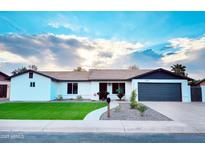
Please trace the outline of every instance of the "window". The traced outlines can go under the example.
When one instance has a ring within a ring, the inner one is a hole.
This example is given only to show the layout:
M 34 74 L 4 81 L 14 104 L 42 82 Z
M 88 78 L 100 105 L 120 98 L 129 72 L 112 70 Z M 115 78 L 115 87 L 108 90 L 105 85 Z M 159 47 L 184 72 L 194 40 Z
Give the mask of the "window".
M 118 88 L 122 89 L 123 93 L 125 93 L 125 83 L 112 83 L 112 93 L 114 94 L 118 94 L 117 89 L 120 89 Z
M 72 83 L 68 83 L 67 86 L 67 94 L 72 94 Z
M 30 87 L 35 87 L 35 82 L 30 82 Z
M 29 78 L 33 78 L 33 72 L 29 72 Z
M 78 84 L 77 83 L 73 83 L 73 94 L 77 94 L 78 92 Z
M 78 83 L 68 83 L 67 86 L 67 94 L 78 94 Z
M 122 91 L 125 95 L 125 83 L 119 83 L 119 88 L 123 90 Z
M 112 92 L 113 94 L 117 94 L 118 84 L 119 83 L 112 83 Z

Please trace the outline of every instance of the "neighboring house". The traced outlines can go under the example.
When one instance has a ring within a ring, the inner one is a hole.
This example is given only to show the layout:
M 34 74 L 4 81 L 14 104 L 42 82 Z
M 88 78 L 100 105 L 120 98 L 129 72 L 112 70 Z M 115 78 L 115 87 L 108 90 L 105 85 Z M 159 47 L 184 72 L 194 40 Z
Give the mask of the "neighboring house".
M 0 72 L 0 100 L 4 99 L 8 99 L 9 98 L 10 86 L 9 76 L 2 72 Z
M 132 90 L 136 90 L 137 94 L 137 99 L 140 101 L 176 101 L 189 102 L 191 101 L 189 81 L 192 80 L 191 78 L 180 76 L 173 73 L 162 68 L 154 70 L 142 70 L 120 69 L 92 69 L 88 71 L 77 72 L 73 71 L 56 72 L 42 71 L 38 72 L 30 70 L 18 75 L 11 76 L 11 92 L 10 101 L 47 101 L 56 99 L 58 95 L 62 95 L 64 99 L 75 99 L 79 95 L 85 99 L 98 100 L 102 97 L 97 95 L 98 92 L 104 92 L 106 91 L 110 93 L 108 96 L 112 99 L 118 99 L 116 90 L 119 88 L 123 89 L 125 96 L 122 98 L 128 100 L 130 96 Z
M 202 80 L 197 82 L 194 82 L 191 87 L 191 99 L 192 101 L 201 102 L 205 102 L 205 79 Z

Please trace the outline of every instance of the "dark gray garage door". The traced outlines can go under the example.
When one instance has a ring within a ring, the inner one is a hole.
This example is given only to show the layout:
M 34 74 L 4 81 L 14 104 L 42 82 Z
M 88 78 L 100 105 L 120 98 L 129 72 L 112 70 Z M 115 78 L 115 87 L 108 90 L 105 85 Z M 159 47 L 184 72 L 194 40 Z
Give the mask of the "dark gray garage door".
M 138 85 L 138 89 L 139 101 L 181 101 L 181 84 L 179 83 L 139 83 Z

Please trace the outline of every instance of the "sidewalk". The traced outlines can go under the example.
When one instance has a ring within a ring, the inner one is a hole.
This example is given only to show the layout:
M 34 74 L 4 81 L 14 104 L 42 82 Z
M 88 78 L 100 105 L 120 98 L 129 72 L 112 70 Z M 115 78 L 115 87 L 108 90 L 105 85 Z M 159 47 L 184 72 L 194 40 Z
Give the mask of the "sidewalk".
M 76 121 L 68 120 L 0 120 L 0 131 L 9 131 L 16 132 L 14 131 L 27 132 L 61 132 L 70 133 L 77 132 L 81 133 L 85 132 L 100 133 L 109 132 L 118 133 L 122 132 L 123 133 L 205 133 L 205 131 L 197 131 L 197 129 L 190 127 L 185 124 L 179 122 L 173 121 L 116 121 L 118 120 L 112 121 L 103 121 L 95 120 L 97 121 L 75 120 Z

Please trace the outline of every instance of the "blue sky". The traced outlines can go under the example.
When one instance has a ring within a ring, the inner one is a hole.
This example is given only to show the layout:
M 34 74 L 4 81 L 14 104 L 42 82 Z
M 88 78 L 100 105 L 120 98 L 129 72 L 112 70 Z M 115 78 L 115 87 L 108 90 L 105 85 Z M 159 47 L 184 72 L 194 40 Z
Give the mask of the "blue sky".
M 195 78 L 203 78 L 205 74 L 203 68 L 205 68 L 204 59 L 205 61 L 205 12 L 0 12 L 0 68 L 4 71 L 9 72 L 18 67 L 27 65 L 31 63 L 37 65 L 42 70 L 68 70 L 78 66 L 82 66 L 88 69 L 93 67 L 102 68 L 120 68 L 135 64 L 142 68 L 151 68 L 164 67 L 169 69 L 170 65 L 177 63 L 181 63 L 187 66 L 188 73 Z

